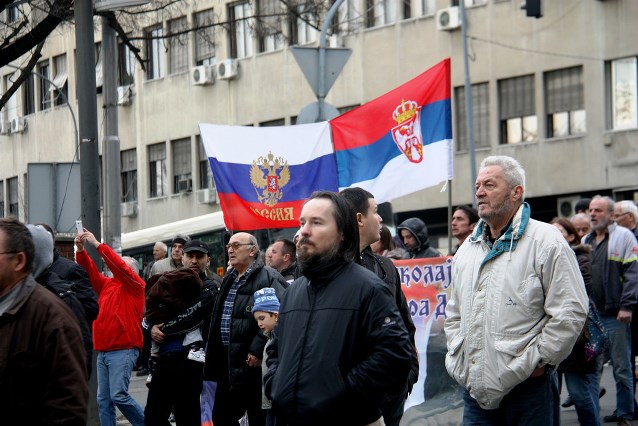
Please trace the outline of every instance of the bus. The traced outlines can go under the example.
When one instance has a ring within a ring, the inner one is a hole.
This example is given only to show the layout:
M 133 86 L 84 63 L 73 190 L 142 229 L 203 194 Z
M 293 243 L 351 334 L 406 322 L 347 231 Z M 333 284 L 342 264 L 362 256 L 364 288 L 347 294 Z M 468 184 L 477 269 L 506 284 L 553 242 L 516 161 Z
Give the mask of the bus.
M 122 254 L 137 259 L 140 266 L 140 272 L 153 259 L 152 252 L 155 242 L 162 241 L 168 245 L 170 257 L 170 247 L 172 240 L 177 233 L 185 234 L 194 239 L 203 240 L 210 248 L 210 270 L 223 276 L 227 266 L 227 255 L 224 247 L 232 234 L 225 228 L 222 211 L 216 212 L 164 224 L 140 230 L 122 234 Z M 268 245 L 280 238 L 293 238 L 297 228 L 284 228 L 282 229 L 270 229 L 254 231 L 250 231 L 257 239 L 260 248 L 264 253 Z

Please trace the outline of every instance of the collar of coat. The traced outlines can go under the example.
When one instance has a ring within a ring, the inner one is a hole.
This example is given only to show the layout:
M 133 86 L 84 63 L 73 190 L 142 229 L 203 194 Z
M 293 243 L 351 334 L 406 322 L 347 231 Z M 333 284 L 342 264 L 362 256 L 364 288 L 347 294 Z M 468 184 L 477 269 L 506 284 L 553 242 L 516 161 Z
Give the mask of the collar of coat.
M 482 265 L 489 261 L 506 252 L 513 252 L 516 248 L 519 239 L 524 233 L 529 222 L 531 209 L 528 203 L 524 202 L 518 209 L 505 233 L 498 238 L 494 243 L 490 251 L 483 260 L 481 264 Z M 470 237 L 470 243 L 479 243 L 485 240 L 484 235 L 485 229 L 487 225 L 483 219 L 480 219 Z

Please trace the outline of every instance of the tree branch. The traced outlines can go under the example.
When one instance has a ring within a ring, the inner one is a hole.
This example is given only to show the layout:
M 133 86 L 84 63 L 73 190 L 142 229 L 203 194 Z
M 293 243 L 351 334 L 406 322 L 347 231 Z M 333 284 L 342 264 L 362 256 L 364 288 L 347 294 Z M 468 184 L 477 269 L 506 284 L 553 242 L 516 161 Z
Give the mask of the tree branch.
M 20 68 L 20 74 L 16 80 L 12 84 L 4 94 L 0 98 L 0 111 L 2 109 L 11 97 L 17 91 L 20 86 L 26 79 L 31 73 L 41 56 L 41 52 L 44 45 L 44 40 L 38 44 L 29 61 L 26 66 Z

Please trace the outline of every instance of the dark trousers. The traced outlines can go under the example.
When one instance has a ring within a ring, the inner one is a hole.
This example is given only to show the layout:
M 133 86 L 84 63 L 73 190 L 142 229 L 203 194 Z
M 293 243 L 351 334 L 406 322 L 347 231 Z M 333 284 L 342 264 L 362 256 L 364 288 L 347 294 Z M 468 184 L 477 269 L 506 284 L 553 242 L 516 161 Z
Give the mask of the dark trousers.
M 249 426 L 265 426 L 266 410 L 261 409 L 261 400 L 262 394 L 261 381 L 255 381 L 255 383 L 231 386 L 227 383 L 218 382 L 216 391 L 212 417 L 214 426 L 238 426 L 238 422 L 245 413 L 248 413 Z
M 404 406 L 406 398 L 405 394 L 401 394 L 383 402 L 381 406 L 381 410 L 383 415 L 384 422 L 386 426 L 399 426 L 402 417 L 404 412 Z
M 187 359 L 187 352 L 172 354 L 161 357 L 156 361 L 150 384 L 145 411 L 145 424 L 151 426 L 159 426 L 163 425 L 170 426 L 168 420 L 172 406 L 174 409 L 175 419 L 178 426 L 201 426 L 200 394 L 202 390 L 203 376 L 203 364 L 198 362 Z
M 499 408 L 491 410 L 482 409 L 477 401 L 465 390 L 463 397 L 465 404 L 463 422 L 464 426 L 475 425 L 492 425 L 496 426 L 509 425 L 545 425 L 550 426 L 559 424 L 559 399 L 557 378 L 555 370 L 548 368 L 545 374 L 533 378 L 529 378 L 514 388 L 501 402 Z

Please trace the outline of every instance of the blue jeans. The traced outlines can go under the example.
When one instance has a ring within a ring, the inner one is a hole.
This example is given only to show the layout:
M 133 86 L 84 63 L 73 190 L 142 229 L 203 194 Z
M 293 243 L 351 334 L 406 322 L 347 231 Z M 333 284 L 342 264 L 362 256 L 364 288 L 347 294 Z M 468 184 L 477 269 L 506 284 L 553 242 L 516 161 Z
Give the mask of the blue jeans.
M 521 426 L 530 425 L 559 425 L 559 396 L 558 381 L 556 371 L 551 368 L 547 368 L 545 374 L 537 377 L 527 379 L 509 392 L 501 402 L 499 408 L 491 410 L 486 410 L 480 407 L 476 400 L 470 396 L 466 389 L 463 396 L 465 404 L 463 418 L 463 425 L 468 426 L 477 425 L 488 426 L 517 425 Z
M 599 401 L 599 388 L 596 374 L 590 374 L 568 373 L 564 373 L 565 381 L 569 396 L 573 402 L 575 407 L 580 425 L 587 426 L 591 425 L 596 426 L 600 426 Z
M 131 396 L 128 391 L 131 374 L 139 353 L 139 349 L 124 349 L 112 351 L 99 351 L 97 357 L 97 377 L 98 383 L 97 398 L 100 421 L 102 426 L 116 426 L 116 420 L 116 406 L 133 426 L 144 426 L 144 416 L 142 408 Z
M 601 315 L 602 322 L 609 336 L 609 356 L 613 369 L 613 373 L 616 385 L 616 409 L 614 413 L 616 416 L 630 420 L 633 418 L 634 403 L 633 378 L 630 353 L 631 343 L 631 336 L 630 325 L 619 322 L 615 316 Z M 598 371 L 598 383 L 602 369 Z

